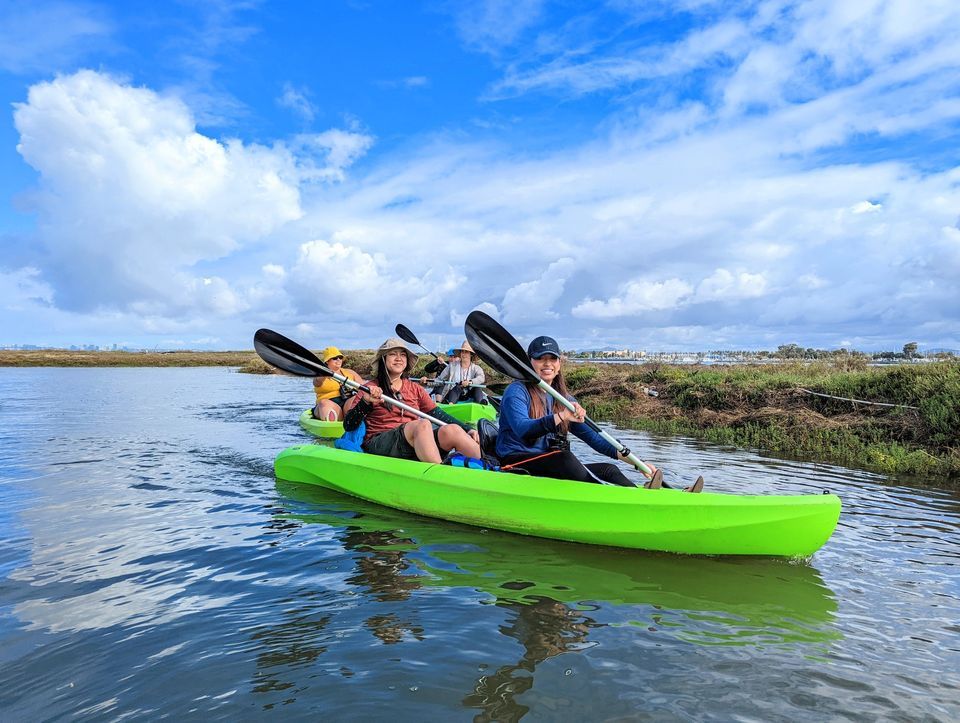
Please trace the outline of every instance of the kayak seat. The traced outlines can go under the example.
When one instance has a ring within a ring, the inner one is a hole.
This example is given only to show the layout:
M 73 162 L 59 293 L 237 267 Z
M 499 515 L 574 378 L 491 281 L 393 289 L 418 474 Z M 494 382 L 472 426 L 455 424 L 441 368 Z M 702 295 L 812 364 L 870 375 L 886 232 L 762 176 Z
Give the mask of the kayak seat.
M 478 421 L 477 428 L 481 451 L 484 456 L 496 458 L 496 443 L 499 430 L 497 424 L 491 420 L 486 418 L 482 418 Z

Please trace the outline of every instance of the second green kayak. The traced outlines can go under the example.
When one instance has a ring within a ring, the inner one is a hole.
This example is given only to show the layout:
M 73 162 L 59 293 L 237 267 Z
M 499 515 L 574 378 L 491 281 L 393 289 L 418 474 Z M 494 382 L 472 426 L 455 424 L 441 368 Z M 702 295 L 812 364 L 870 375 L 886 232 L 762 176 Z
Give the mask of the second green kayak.
M 401 510 L 462 523 L 540 537 L 610 546 L 690 554 L 801 557 L 810 556 L 828 540 L 837 524 L 842 504 L 836 495 L 762 496 L 709 493 L 691 494 L 673 489 L 652 490 L 591 484 L 447 466 L 352 452 L 316 444 L 292 447 L 280 453 L 274 462 L 277 479 L 316 485 Z
M 459 403 L 457 404 L 442 404 L 438 406 L 459 421 L 470 424 L 476 424 L 480 419 L 485 418 L 496 421 L 497 415 L 495 408 L 489 405 L 473 403 Z M 321 438 L 336 439 L 343 435 L 343 422 L 334 422 L 315 419 L 312 414 L 312 410 L 307 409 L 301 414 L 299 420 L 300 426 L 309 433 Z

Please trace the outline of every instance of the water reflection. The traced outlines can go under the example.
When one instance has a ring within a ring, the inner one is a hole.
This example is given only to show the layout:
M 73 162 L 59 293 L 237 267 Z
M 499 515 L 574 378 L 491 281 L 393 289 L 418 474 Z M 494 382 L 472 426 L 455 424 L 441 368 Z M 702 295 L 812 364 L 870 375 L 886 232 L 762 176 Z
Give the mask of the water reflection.
M 348 498 L 326 490 L 277 481 L 277 486 L 290 511 L 283 519 L 331 529 L 346 548 L 362 552 L 350 581 L 378 600 L 404 600 L 414 590 L 468 588 L 480 593 L 480 603 L 492 604 L 506 613 L 497 631 L 520 642 L 523 651 L 518 660 L 504 661 L 471 683 L 462 705 L 483 710 L 477 720 L 516 720 L 527 709 L 514 698 L 531 688 L 537 665 L 553 657 L 587 650 L 597 643 L 589 638 L 592 629 L 608 626 L 636 629 L 638 635 L 658 634 L 699 646 L 766 647 L 807 646 L 807 655 L 826 655 L 830 644 L 841 636 L 834 624 L 837 607 L 836 599 L 814 566 L 767 559 L 715 559 L 644 553 L 535 539 L 428 519 Z M 405 633 L 422 640 L 424 628 L 389 616 L 377 616 L 366 623 L 384 643 L 398 642 Z
M 517 721 L 529 711 L 529 707 L 517 701 L 516 697 L 533 687 L 535 667 L 550 658 L 590 647 L 587 637 L 591 628 L 599 624 L 587 615 L 551 598 L 541 597 L 522 603 L 498 600 L 497 605 L 511 611 L 510 623 L 501 626 L 499 630 L 502 634 L 515 639 L 523 646 L 523 654 L 518 663 L 500 666 L 493 674 L 481 676 L 474 685 L 472 692 L 462 700 L 464 707 L 481 709 L 482 713 L 475 716 L 474 721 Z

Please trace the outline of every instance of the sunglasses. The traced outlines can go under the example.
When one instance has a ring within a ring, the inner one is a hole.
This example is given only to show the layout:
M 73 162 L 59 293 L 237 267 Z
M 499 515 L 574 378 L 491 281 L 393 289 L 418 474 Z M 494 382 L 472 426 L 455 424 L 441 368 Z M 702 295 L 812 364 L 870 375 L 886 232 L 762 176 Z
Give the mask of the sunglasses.
M 336 356 L 329 359 L 328 361 L 341 360 L 341 362 L 344 358 L 344 356 L 340 355 L 341 356 Z

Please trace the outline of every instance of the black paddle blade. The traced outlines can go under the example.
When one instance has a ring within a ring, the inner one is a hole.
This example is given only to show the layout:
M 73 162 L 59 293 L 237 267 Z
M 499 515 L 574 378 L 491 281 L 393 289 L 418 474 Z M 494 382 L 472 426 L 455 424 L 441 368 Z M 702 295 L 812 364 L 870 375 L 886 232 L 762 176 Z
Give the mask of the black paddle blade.
M 254 335 L 254 346 L 257 353 L 265 362 L 281 370 L 295 375 L 308 377 L 329 376 L 330 372 L 323 366 L 321 361 L 312 352 L 286 337 L 269 329 L 261 328 Z
M 505 375 L 514 379 L 538 382 L 539 377 L 530 366 L 526 353 L 517 340 L 495 320 L 484 312 L 475 310 L 468 315 L 465 322 L 465 335 L 478 356 L 490 366 Z
M 398 323 L 395 328 L 395 333 L 405 342 L 419 346 L 421 346 L 419 341 L 413 332 L 408 328 L 402 324 Z

